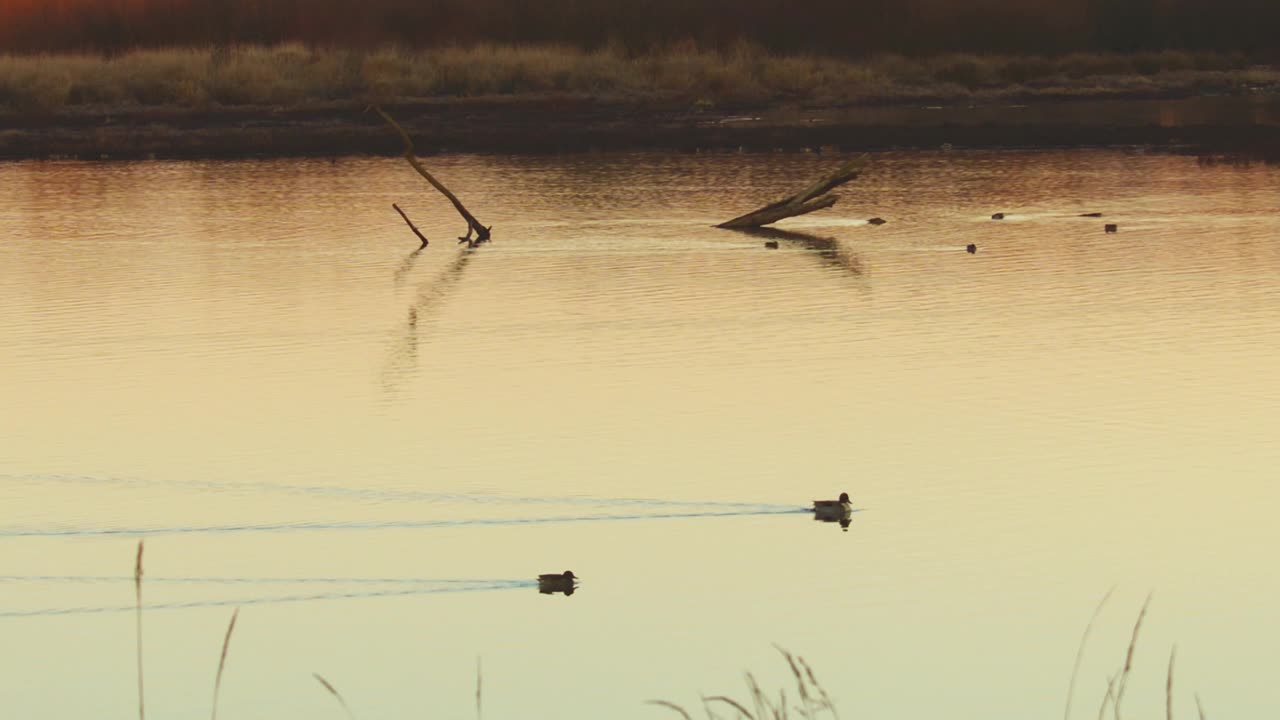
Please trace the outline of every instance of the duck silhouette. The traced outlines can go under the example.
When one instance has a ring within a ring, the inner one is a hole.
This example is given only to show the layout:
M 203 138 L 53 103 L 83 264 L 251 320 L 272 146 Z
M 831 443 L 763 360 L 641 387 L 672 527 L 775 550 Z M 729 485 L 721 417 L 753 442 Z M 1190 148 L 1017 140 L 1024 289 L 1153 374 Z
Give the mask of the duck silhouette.
M 851 502 L 847 492 L 842 492 L 837 500 L 817 500 L 813 501 L 813 512 L 820 517 L 826 516 L 832 519 L 838 519 L 852 510 Z
M 577 578 L 572 571 L 567 570 L 561 573 L 542 574 L 538 576 L 538 582 L 539 592 L 543 594 L 553 594 L 559 592 L 567 596 L 572 595 L 576 588 L 575 582 Z
M 846 492 L 842 492 L 837 500 L 813 500 L 813 510 L 815 520 L 825 522 L 839 522 L 843 530 L 847 531 L 851 522 L 852 508 L 849 496 Z

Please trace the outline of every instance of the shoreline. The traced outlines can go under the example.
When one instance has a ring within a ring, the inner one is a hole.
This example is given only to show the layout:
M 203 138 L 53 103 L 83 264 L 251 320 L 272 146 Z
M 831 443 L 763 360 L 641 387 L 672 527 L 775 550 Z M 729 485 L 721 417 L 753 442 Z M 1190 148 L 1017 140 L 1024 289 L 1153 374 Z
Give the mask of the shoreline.
M 506 96 L 392 102 L 383 105 L 414 137 L 418 153 L 545 154 L 621 151 L 722 152 L 880 151 L 898 149 L 994 149 L 1132 147 L 1213 155 L 1240 155 L 1280 162 L 1280 94 L 1156 97 L 1002 98 L 973 102 L 890 101 L 841 106 L 749 103 L 709 106 L 680 98 L 652 99 L 602 98 L 576 95 Z M 362 104 L 336 103 L 306 107 L 240 107 L 205 109 L 147 107 L 83 108 L 48 114 L 0 113 L 0 161 L 43 159 L 120 160 L 151 159 L 219 159 L 293 157 L 396 156 L 403 150 L 399 138 Z

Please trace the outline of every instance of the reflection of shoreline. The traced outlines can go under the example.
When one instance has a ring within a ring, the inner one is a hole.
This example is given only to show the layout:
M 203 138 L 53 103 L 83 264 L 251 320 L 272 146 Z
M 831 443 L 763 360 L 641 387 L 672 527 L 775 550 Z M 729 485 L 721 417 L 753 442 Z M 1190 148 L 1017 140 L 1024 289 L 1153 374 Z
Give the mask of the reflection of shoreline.
M 940 147 L 945 143 L 964 148 L 1051 148 L 1147 145 L 1209 153 L 1250 153 L 1280 159 L 1280 99 L 1266 96 L 1235 97 L 1046 99 L 1013 97 L 980 101 L 919 98 L 904 102 L 796 110 L 749 106 L 692 112 L 687 102 L 655 100 L 642 104 L 577 98 L 570 101 L 531 96 L 504 99 L 424 101 L 387 108 L 417 118 L 405 128 L 430 142 L 421 151 L 529 153 L 653 149 L 683 150 L 734 149 L 760 150 L 832 147 L 845 151 Z M 188 111 L 149 108 L 108 113 L 70 112 L 53 115 L 0 117 L 0 158 L 78 157 L 83 158 L 228 158 L 398 154 L 399 148 L 377 119 L 362 115 L 362 108 L 259 109 Z M 748 115 L 752 122 L 733 121 Z

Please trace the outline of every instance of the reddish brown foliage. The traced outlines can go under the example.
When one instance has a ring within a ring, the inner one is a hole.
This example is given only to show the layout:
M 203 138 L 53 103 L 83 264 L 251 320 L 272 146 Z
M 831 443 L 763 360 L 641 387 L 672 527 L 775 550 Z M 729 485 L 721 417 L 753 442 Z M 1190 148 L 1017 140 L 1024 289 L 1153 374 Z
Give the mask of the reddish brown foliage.
M 775 50 L 860 55 L 880 52 L 929 53 L 950 51 L 1050 53 L 1083 50 L 1197 49 L 1258 51 L 1280 49 L 1280 3 L 1269 0 L 813 0 L 799 5 L 785 0 L 395 0 L 0 0 L 0 51 L 115 50 L 133 47 L 298 41 L 327 45 L 362 46 L 391 43 L 417 46 L 480 41 L 558 43 L 591 48 L 611 41 L 636 49 L 683 42 L 715 48 L 745 39 Z

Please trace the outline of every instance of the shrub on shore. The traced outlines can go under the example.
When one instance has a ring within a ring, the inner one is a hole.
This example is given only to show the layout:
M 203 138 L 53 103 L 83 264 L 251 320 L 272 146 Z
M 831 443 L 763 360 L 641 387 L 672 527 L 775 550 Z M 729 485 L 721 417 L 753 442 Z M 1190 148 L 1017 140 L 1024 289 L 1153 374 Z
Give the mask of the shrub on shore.
M 717 102 L 799 101 L 839 104 L 881 99 L 964 98 L 977 96 L 1114 94 L 1136 92 L 1196 92 L 1205 89 L 1280 84 L 1280 71 L 1248 66 L 1244 55 L 1166 51 L 1134 54 L 1074 54 L 1057 57 L 953 54 L 921 58 L 883 55 L 860 61 L 809 55 L 777 55 L 745 42 L 724 50 L 706 50 L 686 42 L 655 51 L 634 54 L 617 44 L 590 51 L 565 46 L 484 44 L 415 50 L 394 47 L 366 50 L 312 48 L 294 42 L 282 45 L 138 50 L 113 56 L 80 54 L 0 55 L 0 111 L 49 113 L 68 107 L 137 107 L 300 106 L 428 98 L 560 94 L 684 98 Z

